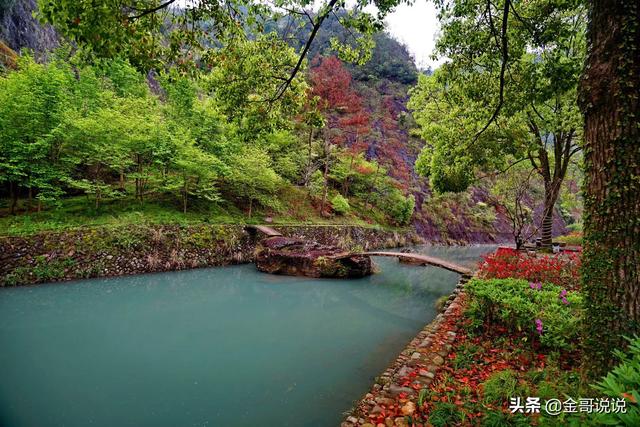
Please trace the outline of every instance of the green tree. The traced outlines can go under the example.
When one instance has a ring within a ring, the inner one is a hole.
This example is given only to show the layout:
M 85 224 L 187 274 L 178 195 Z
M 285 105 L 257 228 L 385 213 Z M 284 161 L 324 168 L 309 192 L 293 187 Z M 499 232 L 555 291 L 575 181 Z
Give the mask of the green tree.
M 248 202 L 248 217 L 252 216 L 254 202 L 258 202 L 262 206 L 279 209 L 280 205 L 277 196 L 277 190 L 283 186 L 282 178 L 271 168 L 271 159 L 265 151 L 258 148 L 246 147 L 243 151 L 233 157 L 230 163 L 230 172 L 225 178 L 226 189 L 232 193 L 232 195 Z
M 221 161 L 213 155 L 201 149 L 192 141 L 177 137 L 174 141 L 176 145 L 176 151 L 169 164 L 170 173 L 165 176 L 160 189 L 164 192 L 179 194 L 182 201 L 183 213 L 187 213 L 189 196 L 212 202 L 217 202 L 221 200 L 217 184 L 220 174 L 225 168 Z
M 517 249 L 521 249 L 524 243 L 535 235 L 538 230 L 534 221 L 534 213 L 530 205 L 535 205 L 542 201 L 544 193 L 533 175 L 535 171 L 526 165 L 519 163 L 497 176 L 490 187 L 490 199 L 511 223 L 511 229 L 515 244 Z
M 422 76 L 410 102 L 428 145 L 417 165 L 419 171 L 431 175 L 434 187 L 438 190 L 461 191 L 473 181 L 474 167 L 495 168 L 509 156 L 527 159 L 543 180 L 545 191 L 542 231 L 543 244 L 550 246 L 554 209 L 571 157 L 579 150 L 581 118 L 577 105 L 577 84 L 585 53 L 584 30 L 585 12 L 580 1 L 561 2 L 537 1 L 518 4 L 518 10 L 510 0 L 488 4 L 480 0 L 458 0 L 441 3 L 442 35 L 438 42 L 438 52 L 451 59 L 432 77 Z
M 19 59 L 18 70 L 0 77 L 0 183 L 8 183 L 11 195 L 11 213 L 15 212 L 20 192 L 26 189 L 28 196 L 28 208 L 31 208 L 32 200 L 35 195 L 39 202 L 58 199 L 63 193 L 62 182 L 67 174 L 60 160 L 62 142 L 58 132 L 69 101 L 71 78 L 70 70 L 58 63 L 38 64 L 29 55 Z

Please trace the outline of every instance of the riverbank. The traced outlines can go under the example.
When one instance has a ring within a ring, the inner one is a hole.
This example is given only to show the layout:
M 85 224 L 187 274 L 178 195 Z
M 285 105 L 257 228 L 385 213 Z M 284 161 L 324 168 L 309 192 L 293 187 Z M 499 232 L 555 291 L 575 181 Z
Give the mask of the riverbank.
M 409 427 L 408 419 L 417 411 L 414 401 L 419 400 L 419 392 L 430 385 L 448 356 L 456 337 L 457 328 L 456 321 L 461 315 L 460 308 L 464 285 L 469 281 L 470 276 L 463 275 L 452 293 L 443 305 L 442 312 L 412 339 L 396 359 L 376 380 L 370 391 L 358 401 L 342 422 L 341 427 L 367 426 L 383 425 L 387 427 Z
M 247 263 L 252 261 L 256 243 L 263 237 L 245 229 L 243 225 L 213 225 L 209 224 L 175 225 L 133 225 L 110 227 L 79 228 L 74 230 L 43 232 L 25 236 L 14 236 L 0 237 L 0 286 L 13 286 L 88 278 L 117 276 Z M 371 227 L 334 225 L 336 226 L 276 226 L 284 235 L 315 241 L 324 244 L 340 246 L 350 250 L 366 250 L 396 247 L 421 243 L 422 239 L 409 229 L 389 230 Z

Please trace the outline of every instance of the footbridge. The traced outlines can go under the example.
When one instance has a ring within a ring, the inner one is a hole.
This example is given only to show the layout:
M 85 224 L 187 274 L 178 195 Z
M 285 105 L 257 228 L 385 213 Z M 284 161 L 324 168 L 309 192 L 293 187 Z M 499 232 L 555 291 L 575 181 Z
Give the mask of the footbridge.
M 438 258 L 420 254 L 399 252 L 384 252 L 380 251 L 378 252 L 367 252 L 361 253 L 361 255 L 394 257 L 398 258 L 400 262 L 416 265 L 429 265 L 443 268 L 450 271 L 465 275 L 471 275 L 472 271 L 468 268 Z
M 248 225 L 244 227 L 249 230 L 258 231 L 270 237 L 281 236 L 283 234 L 274 229 L 268 226 L 262 225 Z

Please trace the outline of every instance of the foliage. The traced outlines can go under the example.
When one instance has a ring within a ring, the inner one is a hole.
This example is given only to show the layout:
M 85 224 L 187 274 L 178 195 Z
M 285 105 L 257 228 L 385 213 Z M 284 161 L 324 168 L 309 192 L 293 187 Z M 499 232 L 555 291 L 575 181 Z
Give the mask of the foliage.
M 533 210 L 530 206 L 540 205 L 543 201 L 543 194 L 542 185 L 533 178 L 533 170 L 518 164 L 498 176 L 490 189 L 491 201 L 500 208 L 510 222 L 517 250 L 521 248 L 525 242 L 532 238 L 537 232 L 537 228 L 534 223 Z
M 530 420 L 522 414 L 510 414 L 495 410 L 489 410 L 484 413 L 481 426 L 486 427 L 505 427 L 509 426 L 520 427 L 530 426 L 531 424 Z
M 580 231 L 574 231 L 566 235 L 557 237 L 555 240 L 562 243 L 566 243 L 568 245 L 581 246 L 583 241 L 583 233 Z
M 391 193 L 388 200 L 385 204 L 383 209 L 387 211 L 396 224 L 405 225 L 409 223 L 412 217 L 415 207 L 415 195 L 410 195 L 405 197 L 398 191 L 396 191 Z
M 529 166 L 543 179 L 545 191 L 542 230 L 543 244 L 550 246 L 554 208 L 571 159 L 580 149 L 582 119 L 577 106 L 577 86 L 585 54 L 585 8 L 581 2 L 537 0 L 517 3 L 506 0 L 488 3 L 478 0 L 438 0 L 442 33 L 437 43 L 437 53 L 450 59 L 431 76 L 420 76 L 417 87 L 412 91 L 410 105 L 426 143 L 416 163 L 416 171 L 430 178 L 431 186 L 438 192 L 465 190 L 474 182 L 477 169 L 492 172 L 506 169 L 513 160 L 528 160 Z
M 596 415 L 595 421 L 603 425 L 616 425 L 635 426 L 640 424 L 640 408 L 638 403 L 640 400 L 640 338 L 637 337 L 633 339 L 629 339 L 629 344 L 625 352 L 617 350 L 613 353 L 621 362 L 599 382 L 593 386 L 595 390 L 613 398 L 624 399 L 626 402 L 626 413 L 604 413 Z
M 552 283 L 568 289 L 574 290 L 579 288 L 579 272 L 581 264 L 580 256 L 576 254 L 538 255 L 530 255 L 526 253 L 505 249 L 500 249 L 494 253 L 484 256 L 479 266 L 479 276 L 483 278 L 517 278 L 535 282 Z
M 350 206 L 348 200 L 338 193 L 336 196 L 335 196 L 331 199 L 331 203 L 333 208 L 338 214 L 343 215 L 347 214 L 350 210 Z
M 505 370 L 494 372 L 482 385 L 485 402 L 493 404 L 501 404 L 517 394 L 517 389 L 518 381 L 515 372 L 509 369 Z
M 59 159 L 63 144 L 58 131 L 63 122 L 65 109 L 69 101 L 71 80 L 70 72 L 63 64 L 55 63 L 45 65 L 37 64 L 29 55 L 20 59 L 18 66 L 20 70 L 0 77 L 0 183 L 8 183 L 11 188 L 12 195 L 17 198 L 17 194 L 20 189 L 28 189 L 30 196 L 36 193 L 39 200 L 54 200 L 61 196 L 63 192 L 60 186 L 66 175 L 65 171 L 59 165 Z M 15 205 L 15 200 L 12 205 L 12 210 Z
M 430 413 L 429 420 L 430 424 L 436 427 L 444 427 L 457 424 L 465 420 L 464 413 L 455 405 L 451 403 L 438 403 Z
M 470 281 L 466 289 L 471 299 L 467 314 L 477 326 L 491 327 L 493 321 L 497 321 L 516 332 L 523 331 L 531 338 L 538 338 L 543 346 L 553 349 L 568 349 L 575 348 L 580 336 L 579 324 L 581 320 L 582 297 L 574 291 L 568 292 L 561 287 L 548 283 L 541 284 L 518 279 L 494 279 Z

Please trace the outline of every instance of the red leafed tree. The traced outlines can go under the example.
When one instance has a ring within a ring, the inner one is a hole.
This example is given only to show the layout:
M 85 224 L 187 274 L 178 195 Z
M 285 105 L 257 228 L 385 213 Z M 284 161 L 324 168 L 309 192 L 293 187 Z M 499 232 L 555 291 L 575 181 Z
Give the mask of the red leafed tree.
M 311 95 L 319 98 L 319 107 L 327 122 L 324 132 L 325 149 L 324 172 L 325 187 L 320 210 L 324 209 L 328 184 L 328 173 L 332 146 L 340 146 L 348 148 L 353 163 L 355 156 L 366 148 L 364 137 L 369 132 L 371 124 L 370 116 L 363 106 L 363 101 L 361 97 L 352 86 L 352 78 L 351 74 L 337 57 L 317 57 L 313 62 L 310 74 L 310 80 L 312 84 Z M 347 177 L 342 185 L 343 194 L 347 194 L 349 185 Z

